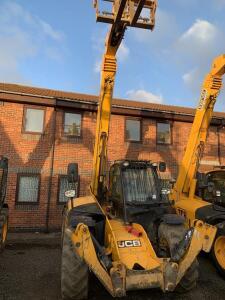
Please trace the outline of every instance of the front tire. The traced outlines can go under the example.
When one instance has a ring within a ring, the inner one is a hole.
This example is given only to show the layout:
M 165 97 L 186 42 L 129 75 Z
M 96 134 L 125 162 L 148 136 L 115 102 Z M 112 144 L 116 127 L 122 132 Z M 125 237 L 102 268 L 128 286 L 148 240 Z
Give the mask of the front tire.
M 218 271 L 223 278 L 225 278 L 225 235 L 223 234 L 218 233 L 215 239 L 211 252 L 212 257 L 215 265 Z
M 191 290 L 196 287 L 197 281 L 199 277 L 199 270 L 198 272 L 199 265 L 197 260 L 196 258 L 181 280 L 176 289 L 176 291 L 181 293 L 185 293 Z
M 65 232 L 63 240 L 62 256 L 61 273 L 61 291 L 63 300 L 82 300 L 87 299 L 88 295 L 88 268 L 85 262 L 81 260 L 81 259 L 75 252 L 73 245 L 69 236 Z
M 182 223 L 182 225 L 174 225 L 162 223 L 159 228 L 159 242 L 163 251 L 167 256 L 171 256 L 171 250 L 178 244 L 182 241 L 185 235 L 186 231 L 185 227 Z M 176 292 L 183 293 L 187 292 L 191 290 L 196 286 L 199 275 L 198 268 L 198 263 L 197 259 L 195 259 L 180 281 L 175 290 Z

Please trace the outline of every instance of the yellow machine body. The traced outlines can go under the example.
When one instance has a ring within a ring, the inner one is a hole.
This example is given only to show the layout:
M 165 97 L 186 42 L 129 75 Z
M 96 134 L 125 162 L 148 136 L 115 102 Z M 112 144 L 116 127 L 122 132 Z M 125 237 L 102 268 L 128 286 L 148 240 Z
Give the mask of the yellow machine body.
M 92 196 L 82 197 L 68 201 L 67 208 L 67 214 L 72 210 L 94 204 L 106 216 L 105 225 L 105 251 L 108 255 L 112 255 L 113 266 L 109 273 L 99 261 L 88 226 L 81 223 L 77 225 L 75 231 L 70 230 L 66 223 L 64 234 L 69 235 L 74 245 L 74 251 L 82 258 L 104 286 L 113 297 L 120 297 L 125 296 L 127 291 L 131 290 L 153 288 L 160 288 L 165 292 L 174 290 L 182 278 L 201 250 L 209 253 L 216 233 L 216 228 L 200 221 L 196 222 L 192 240 L 190 245 L 182 260 L 176 263 L 169 258 L 158 258 L 142 225 L 133 223 L 131 227 L 139 233 L 139 237 L 127 231 L 127 227 L 123 220 L 117 219 L 109 219 L 93 194 Z M 136 270 L 135 265 L 142 267 Z

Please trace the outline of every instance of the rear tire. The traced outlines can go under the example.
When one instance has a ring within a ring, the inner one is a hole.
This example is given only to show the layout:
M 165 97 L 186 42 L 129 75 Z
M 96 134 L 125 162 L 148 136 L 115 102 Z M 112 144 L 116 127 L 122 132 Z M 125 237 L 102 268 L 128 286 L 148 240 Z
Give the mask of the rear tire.
M 87 299 L 88 295 L 88 268 L 85 262 L 81 260 L 75 252 L 70 238 L 65 232 L 63 240 L 62 256 L 61 273 L 61 291 L 63 300 L 82 300 Z
M 225 235 L 223 234 L 217 234 L 212 248 L 211 253 L 213 260 L 215 266 L 222 277 L 225 278 Z
M 3 208 L 1 212 L 0 213 L 0 252 L 2 252 L 4 250 L 6 242 L 8 231 L 8 208 Z
M 166 254 L 171 256 L 171 249 L 173 249 L 179 242 L 183 240 L 186 230 L 184 225 L 174 225 L 162 223 L 159 228 L 159 241 L 161 246 L 162 244 L 162 249 Z M 196 286 L 199 275 L 198 268 L 198 263 L 197 259 L 195 259 L 192 264 L 186 272 L 177 286 L 175 290 L 176 292 L 183 293 L 187 292 L 194 288 Z

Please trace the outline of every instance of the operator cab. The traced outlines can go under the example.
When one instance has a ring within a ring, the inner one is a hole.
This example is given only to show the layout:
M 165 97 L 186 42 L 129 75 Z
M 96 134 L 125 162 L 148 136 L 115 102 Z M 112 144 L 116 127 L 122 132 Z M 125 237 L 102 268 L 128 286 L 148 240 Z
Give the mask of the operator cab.
M 222 168 L 218 170 L 213 170 L 205 174 L 203 173 L 197 173 L 197 178 L 196 195 L 200 197 L 206 201 L 221 206 L 225 207 L 225 172 L 224 168 L 220 167 Z
M 148 161 L 132 161 L 125 160 L 121 161 L 116 161 L 112 166 L 110 170 L 109 200 L 112 204 L 113 212 L 116 217 L 124 219 L 125 223 L 137 222 L 142 223 L 139 219 L 145 219 L 144 215 L 149 215 L 153 218 L 157 216 L 165 214 L 165 208 L 167 209 L 170 205 L 168 197 L 169 196 L 162 192 L 162 188 L 159 176 L 157 170 L 158 169 L 157 165 Z M 160 171 L 165 171 L 165 163 L 160 163 L 159 166 Z

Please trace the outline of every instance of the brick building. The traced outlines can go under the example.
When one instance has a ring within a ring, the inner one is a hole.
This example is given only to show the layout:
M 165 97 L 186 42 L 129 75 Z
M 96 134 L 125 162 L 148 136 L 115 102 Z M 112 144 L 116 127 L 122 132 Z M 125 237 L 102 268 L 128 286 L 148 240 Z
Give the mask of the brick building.
M 51 230 L 59 228 L 61 223 L 61 213 L 65 199 L 64 194 L 67 184 L 65 176 L 68 162 L 77 162 L 79 166 L 80 181 L 79 186 L 79 195 L 84 195 L 88 193 L 88 187 L 91 177 L 98 97 L 89 95 L 30 87 L 20 85 L 0 83 L 0 154 L 7 156 L 9 160 L 9 172 L 7 192 L 7 199 L 10 209 L 10 228 L 17 228 L 43 230 L 47 227 Z M 108 153 L 109 164 L 119 158 L 138 159 L 144 159 L 156 161 L 165 161 L 168 167 L 167 176 L 176 177 L 179 163 L 182 158 L 187 141 L 195 109 L 115 99 L 113 100 Z M 201 163 L 201 168 L 209 168 L 214 165 L 225 164 L 225 131 L 221 126 L 225 113 L 214 113 L 207 144 Z

